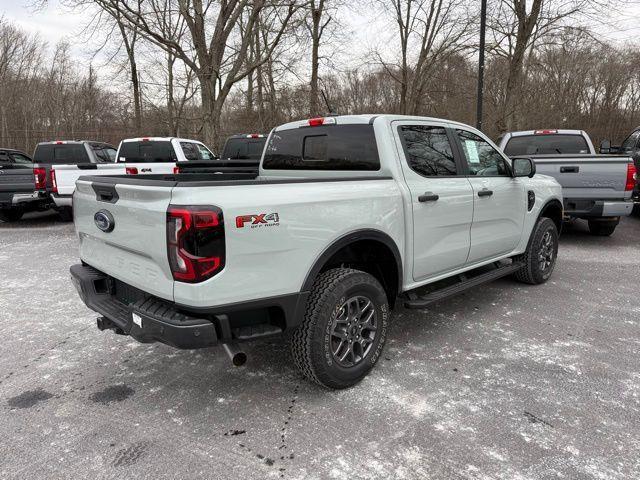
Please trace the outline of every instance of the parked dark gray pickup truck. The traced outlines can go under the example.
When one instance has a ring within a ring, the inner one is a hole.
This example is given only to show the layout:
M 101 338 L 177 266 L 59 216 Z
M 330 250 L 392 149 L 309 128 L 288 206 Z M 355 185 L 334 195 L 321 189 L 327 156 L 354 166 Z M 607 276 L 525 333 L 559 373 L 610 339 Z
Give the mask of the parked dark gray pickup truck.
M 28 211 L 44 209 L 48 208 L 49 196 L 43 191 L 38 191 L 38 186 L 44 188 L 45 173 L 34 168 L 31 157 L 20 151 L 11 149 L 0 149 L 0 220 L 6 222 L 17 221 Z
M 500 148 L 511 158 L 528 157 L 535 161 L 537 172 L 555 178 L 563 187 L 564 217 L 587 220 L 591 234 L 601 236 L 610 236 L 615 230 L 621 216 L 629 215 L 633 208 L 632 192 L 636 183 L 636 168 L 631 157 L 622 155 L 597 155 L 590 139 L 585 131 L 549 129 L 506 133 L 498 142 Z

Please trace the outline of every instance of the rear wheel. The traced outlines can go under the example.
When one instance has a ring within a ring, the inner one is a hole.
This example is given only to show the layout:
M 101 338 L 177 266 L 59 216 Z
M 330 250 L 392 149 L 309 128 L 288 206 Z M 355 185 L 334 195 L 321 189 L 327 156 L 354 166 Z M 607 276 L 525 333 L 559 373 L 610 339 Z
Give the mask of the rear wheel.
M 613 234 L 619 222 L 618 220 L 589 220 L 588 222 L 589 230 L 592 235 L 599 236 L 609 236 Z
M 14 222 L 20 220 L 24 214 L 24 210 L 21 208 L 12 208 L 8 209 L 0 209 L 0 220 L 4 222 Z
M 313 285 L 302 324 L 294 331 L 291 341 L 292 354 L 297 367 L 306 378 L 328 388 L 340 389 L 350 387 L 365 377 L 378 360 L 385 342 L 389 319 L 389 307 L 385 291 L 377 280 L 370 274 L 357 270 L 345 268 L 336 268 L 320 274 Z
M 66 222 L 74 221 L 73 220 L 73 211 L 71 207 L 63 207 L 58 210 L 58 215 L 61 221 Z
M 546 282 L 549 278 L 554 270 L 558 249 L 558 232 L 555 224 L 551 219 L 544 217 L 540 217 L 532 232 L 528 247 L 524 254 L 514 257 L 514 262 L 524 262 L 524 267 L 513 275 L 516 279 L 522 282 L 530 284 L 540 284 Z

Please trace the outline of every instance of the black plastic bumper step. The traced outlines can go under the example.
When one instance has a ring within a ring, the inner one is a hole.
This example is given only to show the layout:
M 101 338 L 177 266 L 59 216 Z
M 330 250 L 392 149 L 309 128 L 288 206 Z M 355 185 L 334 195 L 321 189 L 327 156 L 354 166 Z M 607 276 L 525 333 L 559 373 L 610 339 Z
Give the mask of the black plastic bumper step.
M 404 302 L 405 307 L 409 309 L 419 309 L 424 308 L 433 303 L 463 292 L 474 287 L 503 277 L 514 273 L 522 268 L 524 264 L 520 262 L 514 262 L 499 267 L 495 269 L 470 278 L 466 278 L 463 273 L 461 281 L 453 285 L 436 290 L 420 297 L 413 293 L 408 293 L 409 299 Z
M 282 332 L 282 328 L 268 324 L 257 324 L 259 325 L 245 326 L 232 329 L 234 339 L 241 341 L 244 341 L 267 337 L 283 333 Z

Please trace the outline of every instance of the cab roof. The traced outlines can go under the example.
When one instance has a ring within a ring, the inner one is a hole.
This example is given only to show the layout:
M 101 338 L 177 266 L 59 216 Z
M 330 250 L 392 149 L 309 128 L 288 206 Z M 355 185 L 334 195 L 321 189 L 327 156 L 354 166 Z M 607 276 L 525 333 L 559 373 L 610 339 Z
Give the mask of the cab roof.
M 356 115 L 321 116 L 303 120 L 286 123 L 275 128 L 278 131 L 296 128 L 312 125 L 314 121 L 320 121 L 321 118 L 323 123 L 316 123 L 316 125 L 325 124 L 335 124 L 339 125 L 344 124 L 372 124 L 378 121 L 388 122 L 413 120 L 420 121 L 428 121 L 462 126 L 466 128 L 473 128 L 468 125 L 451 120 L 433 117 L 418 116 L 389 114 L 362 114 Z

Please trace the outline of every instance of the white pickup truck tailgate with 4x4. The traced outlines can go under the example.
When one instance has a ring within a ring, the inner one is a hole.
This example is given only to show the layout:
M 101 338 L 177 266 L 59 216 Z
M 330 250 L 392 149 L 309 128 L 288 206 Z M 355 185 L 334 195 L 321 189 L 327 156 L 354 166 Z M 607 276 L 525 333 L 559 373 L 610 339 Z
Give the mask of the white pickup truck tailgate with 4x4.
M 509 274 L 529 283 L 546 282 L 554 268 L 562 216 L 561 189 L 554 179 L 535 174 L 535 165 L 525 158 L 512 163 L 483 134 L 463 124 L 433 118 L 367 115 L 320 118 L 286 124 L 271 131 L 257 177 L 193 174 L 87 178 L 79 179 L 73 202 L 82 263 L 70 269 L 77 289 L 87 305 L 102 315 L 97 322 L 100 329 L 114 329 L 142 341 L 158 341 L 181 348 L 198 348 L 222 343 L 237 361 L 239 342 L 280 335 L 293 329 L 292 347 L 295 362 L 306 377 L 330 388 L 344 388 L 360 380 L 376 362 L 385 341 L 390 309 L 399 297 L 408 308 L 419 308 L 482 283 Z M 429 294 L 419 290 L 429 284 Z

